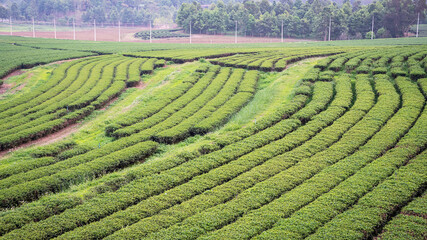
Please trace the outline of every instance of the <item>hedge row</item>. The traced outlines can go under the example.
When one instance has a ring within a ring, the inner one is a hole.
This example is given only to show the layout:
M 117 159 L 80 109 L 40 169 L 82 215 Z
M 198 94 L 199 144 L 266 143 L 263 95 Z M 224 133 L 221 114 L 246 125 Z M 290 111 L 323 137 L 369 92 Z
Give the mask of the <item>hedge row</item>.
M 255 123 L 252 122 L 244 128 L 218 136 L 211 140 L 200 144 L 195 149 L 190 152 L 186 151 L 171 156 L 164 161 L 157 161 L 142 165 L 133 171 L 129 171 L 126 178 L 131 180 L 139 178 L 172 168 L 173 167 L 200 156 L 200 154 L 206 154 L 219 149 L 229 144 L 234 143 L 265 129 L 290 116 L 301 108 L 307 100 L 307 96 L 303 95 L 297 95 L 289 102 L 284 103 L 272 111 L 269 111 Z M 5 216 L 1 217 L 0 222 L 5 223 L 0 225 L 0 235 L 17 228 L 19 228 L 28 223 L 35 220 L 39 221 L 52 215 L 57 214 L 67 209 L 83 203 L 80 199 L 81 195 L 75 196 L 73 195 L 59 199 L 55 198 L 53 194 L 52 197 L 44 198 L 40 201 L 35 202 L 16 209 L 12 212 L 8 212 Z M 121 139 L 113 145 L 107 145 L 104 151 L 103 147 L 99 151 L 103 152 L 108 149 L 107 153 L 118 145 L 120 146 L 116 149 L 121 149 L 120 143 L 126 139 Z M 108 188 L 111 185 L 106 182 Z M 61 203 L 63 200 L 63 206 Z
M 211 116 L 196 124 L 192 127 L 190 131 L 195 134 L 205 134 L 210 131 L 224 124 L 233 114 L 237 112 L 252 98 L 253 94 L 246 92 L 240 92 L 235 95 L 221 107 L 217 111 L 213 112 Z
M 175 188 L 167 192 L 167 196 L 176 201 L 180 202 L 191 197 L 190 192 L 191 194 L 202 192 L 207 188 L 210 190 L 194 197 L 182 203 L 149 218 L 146 218 L 131 226 L 117 232 L 109 237 L 109 239 L 140 238 L 148 234 L 182 221 L 186 218 L 229 200 L 245 189 L 270 176 L 289 166 L 290 162 L 285 162 L 281 159 L 267 160 L 276 155 L 290 150 L 295 146 L 308 139 L 318 129 L 322 129 L 322 124 L 315 127 L 313 126 L 304 130 L 297 130 L 286 137 L 253 152 L 237 160 L 231 164 L 220 167 L 191 181 L 184 186 Z M 149 206 L 154 205 L 149 201 L 144 201 L 144 203 L 110 217 L 100 222 L 84 227 L 85 231 L 71 232 L 63 237 L 65 238 L 71 236 L 83 236 L 77 234 L 91 232 L 95 229 L 101 229 L 104 235 L 113 229 L 106 227 L 106 223 L 116 222 L 116 228 L 123 226 L 121 222 L 113 221 L 133 213 L 136 214 Z M 177 238 L 183 237 L 186 231 L 178 231 Z M 211 221 L 218 218 L 211 218 L 204 216 L 199 218 L 207 219 Z M 156 236 L 152 237 L 163 239 L 166 235 Z M 228 181 L 221 180 L 225 177 L 232 180 Z M 238 173 L 243 173 L 242 175 L 235 177 Z M 200 180 L 205 184 L 198 184 Z M 218 185 L 211 189 L 208 187 Z M 258 178 L 252 178 L 255 174 Z M 185 195 L 184 200 L 181 195 Z
M 198 123 L 193 126 L 190 131 L 195 134 L 204 134 L 225 123 L 229 118 L 246 104 L 253 96 L 254 92 L 249 92 L 247 91 L 255 88 L 258 77 L 258 73 L 254 71 L 247 71 L 244 78 L 237 91 L 237 94 L 233 97 L 221 107 L 217 110 L 209 117 Z
M 116 67 L 115 78 L 115 80 L 123 81 L 127 81 L 128 77 L 129 69 L 130 64 L 131 64 L 135 61 L 137 61 L 137 59 L 129 58 L 120 64 Z
M 172 134 L 166 133 L 164 139 L 162 135 L 156 135 L 159 133 L 168 129 L 171 129 L 186 120 L 198 113 L 203 107 L 208 105 L 211 100 L 219 94 L 225 85 L 229 78 L 231 73 L 231 68 L 222 68 L 218 75 L 214 78 L 209 86 L 198 96 L 192 101 L 165 120 L 147 130 L 145 134 L 156 141 L 161 142 L 174 142 L 179 140 L 179 138 L 186 136 L 185 129 L 183 135 L 179 135 L 182 129 L 178 128 L 178 132 L 174 132 L 172 129 Z M 182 125 L 187 130 L 191 125 Z M 176 135 L 177 139 L 174 139 Z
M 206 118 L 210 116 L 220 107 L 228 102 L 230 98 L 234 95 L 240 83 L 245 81 L 245 79 L 242 80 L 244 74 L 244 70 L 240 69 L 235 69 L 227 81 L 224 86 L 213 99 L 208 102 L 199 110 L 194 114 L 183 121 L 177 125 L 171 128 L 167 129 L 155 134 L 154 138 L 160 142 L 171 143 L 175 143 L 182 140 L 186 138 L 192 134 L 191 130 L 193 126 L 201 121 Z
M 294 165 L 298 160 L 299 156 L 288 160 L 281 155 L 277 157 L 277 153 L 282 153 L 290 151 L 284 155 L 290 156 L 309 155 L 326 148 L 336 140 L 330 139 L 326 142 L 321 131 L 317 133 L 332 122 L 344 112 L 342 111 L 338 112 L 333 109 L 328 109 L 323 113 L 328 116 L 334 115 L 326 121 L 322 118 L 308 122 L 305 126 L 299 128 L 281 139 L 247 155 L 230 167 L 236 169 L 232 171 L 227 171 L 225 166 L 217 169 L 213 174 L 220 175 L 216 172 L 220 172 L 231 174 L 235 171 L 242 171 L 247 167 L 254 168 L 228 182 L 218 186 L 203 194 L 169 210 L 164 211 L 160 215 L 145 219 L 134 225 L 112 235 L 111 239 L 117 238 L 121 239 L 126 237 L 128 233 L 131 238 L 139 238 L 152 231 L 161 228 L 167 227 L 174 223 L 181 222 L 183 223 L 172 227 L 148 236 L 149 239 L 167 239 L 174 235 L 178 238 L 194 238 L 208 227 L 218 227 L 218 222 L 229 222 L 232 210 L 239 211 L 250 207 L 254 204 L 258 205 L 257 200 L 271 193 L 271 191 L 264 191 L 266 186 L 262 181 L 267 179 Z M 343 80 L 344 86 L 337 91 L 343 91 L 351 94 L 351 86 L 349 80 Z M 312 152 L 306 150 L 314 145 L 320 145 Z M 346 131 L 338 125 L 335 127 L 338 132 L 345 132 Z M 316 134 L 320 134 L 316 140 L 308 140 Z M 272 184 L 272 186 L 278 187 L 280 181 Z M 201 221 L 209 221 L 207 225 L 202 225 Z M 352 101 L 348 101 L 346 107 L 350 106 Z M 263 187 L 257 187 L 260 180 Z M 231 199 L 231 201 L 222 205 L 220 204 Z M 305 143 L 300 147 L 294 148 L 302 143 Z M 339 139 L 339 133 L 335 137 Z M 191 226 L 196 223 L 198 226 Z M 254 174 L 258 177 L 253 178 Z M 237 169 L 236 166 L 242 166 Z M 157 226 L 160 222 L 160 227 Z M 244 191 L 249 188 L 250 190 Z
M 416 158 L 410 159 L 415 155 L 427 144 L 427 135 L 425 129 L 427 122 L 427 113 L 425 110 L 413 127 L 396 146 L 373 164 L 369 166 L 369 178 L 360 178 L 357 184 L 363 186 L 364 183 L 373 185 L 375 188 L 359 199 L 358 202 L 349 209 L 341 213 L 321 228 L 313 235 L 308 239 L 320 239 L 346 236 L 353 238 L 365 238 L 374 237 L 378 228 L 384 225 L 389 217 L 398 209 L 408 202 L 420 191 L 425 187 L 427 177 L 426 174 L 425 153 Z M 375 181 L 375 177 L 385 179 L 383 182 Z
M 85 69 L 76 79 L 63 93 L 58 95 L 35 108 L 29 109 L 36 114 L 29 114 L 25 119 L 30 118 L 34 120 L 18 127 L 13 128 L 9 126 L 11 129 L 5 132 L 5 136 L 0 139 L 0 145 L 2 149 L 6 149 L 45 135 L 58 130 L 66 126 L 87 115 L 107 101 L 114 95 L 116 95 L 124 88 L 115 84 L 110 86 L 114 73 L 114 66 L 121 62 L 111 62 L 115 60 L 106 60 L 97 65 L 92 69 Z M 38 118 L 37 116 L 46 112 L 52 112 L 54 113 Z M 80 110 L 70 113 L 61 118 L 58 118 L 75 109 L 80 109 Z M 71 109 L 56 110 L 69 105 Z M 103 97 L 94 102 L 93 101 L 100 96 Z M 55 102 L 48 106 L 45 105 L 51 102 Z M 92 102 L 92 106 L 85 107 Z M 110 96 L 103 96 L 108 93 Z M 85 83 L 80 83 L 85 80 Z M 9 132 L 13 134 L 8 135 Z M 110 87 L 107 92 L 105 92 Z
M 141 79 L 141 69 L 140 71 L 141 65 L 142 65 L 148 60 L 144 58 L 138 58 L 130 64 L 128 70 L 128 76 L 126 80 L 126 83 L 128 87 L 132 87 L 138 84 Z
M 272 51 L 262 52 L 255 54 L 246 54 L 236 55 L 228 57 L 224 57 L 216 59 L 210 61 L 211 63 L 229 67 L 246 68 L 251 70 L 272 71 L 283 71 L 288 64 L 305 59 L 311 57 L 325 56 L 332 55 L 343 52 L 342 50 L 336 49 L 328 49 L 330 48 L 321 50 L 319 49 L 314 50 L 300 49 L 295 49 L 284 51 Z
M 426 205 L 427 207 L 427 195 L 425 192 L 423 195 L 417 198 L 404 207 L 401 212 L 385 225 L 383 229 L 381 234 L 376 238 L 380 239 L 421 239 L 426 238 L 427 234 L 427 223 L 425 217 L 427 214 Z M 425 151 L 416 158 L 420 159 L 423 158 L 427 158 L 427 151 Z
M 306 97 L 301 96 L 301 98 L 297 97 L 296 100 L 297 100 L 294 105 L 290 104 L 291 105 L 286 105 L 286 107 L 281 110 L 282 114 L 285 113 L 291 114 L 291 112 L 296 110 L 297 108 L 301 106 L 301 104 L 305 102 Z M 260 139 L 264 140 L 281 133 L 278 131 L 274 129 L 270 130 L 265 136 Z M 268 123 L 265 121 L 261 121 L 260 119 L 260 125 L 256 126 L 254 127 L 256 128 L 246 128 L 244 133 L 240 134 L 242 136 L 246 134 L 247 136 L 248 134 L 246 130 L 254 129 L 251 131 L 256 131 L 256 129 L 259 129 L 263 127 L 264 124 Z M 270 124 L 278 120 L 283 118 L 283 115 L 277 115 L 277 118 L 276 115 L 276 111 L 270 118 Z M 228 152 L 229 152 L 229 150 L 222 153 L 224 154 Z M 252 141 L 248 141 L 248 143 L 254 142 Z
M 304 238 L 313 233 L 321 226 L 354 203 L 357 199 L 368 191 L 380 181 L 384 180 L 387 174 L 373 174 L 373 169 L 377 169 L 375 172 L 385 167 L 383 163 L 379 164 L 377 157 L 394 146 L 399 140 L 411 127 L 416 120 L 422 108 L 424 101 L 423 97 L 418 90 L 416 86 L 408 82 L 402 82 L 399 85 L 405 89 L 403 95 L 407 95 L 415 94 L 416 98 L 422 101 L 415 110 L 411 102 L 403 102 L 403 107 L 364 145 L 356 152 L 324 170 L 305 183 L 299 186 L 300 189 L 299 194 L 307 194 L 303 192 L 311 191 L 310 198 L 304 202 L 300 202 L 298 206 L 303 207 L 293 212 L 286 211 L 278 222 L 269 230 L 261 234 L 259 239 L 267 239 L 280 233 L 285 238 L 295 237 Z M 300 196 L 290 191 L 290 197 L 297 198 Z M 316 188 L 320 183 L 323 188 Z
M 151 33 L 151 38 L 155 39 L 168 38 L 178 38 L 187 37 L 191 36 L 188 34 L 176 32 L 182 30 L 180 29 L 173 29 L 171 30 L 152 30 Z M 150 38 L 150 31 L 142 31 L 134 34 L 134 35 L 136 38 L 140 38 L 144 40 L 149 40 Z
M 10 130 L 12 127 L 17 126 L 24 124 L 28 124 L 29 121 L 45 116 L 46 114 L 53 113 L 57 110 L 62 108 L 61 101 L 65 100 L 65 101 L 69 100 L 68 97 L 76 94 L 75 92 L 79 90 L 84 91 L 81 88 L 83 84 L 88 77 L 90 73 L 92 68 L 95 67 L 98 62 L 93 62 L 86 65 L 84 62 L 79 66 L 83 66 L 82 68 L 72 69 L 73 72 L 68 75 L 60 85 L 63 87 L 60 92 L 51 91 L 57 94 L 55 95 L 51 95 L 49 99 L 45 99 L 44 103 L 41 103 L 36 106 L 30 106 L 33 104 L 23 105 L 19 105 L 21 112 L 19 113 L 2 119 L 2 122 L 9 122 L 6 124 L 2 125 L 1 130 L 8 129 Z M 83 73 L 81 75 L 76 71 L 80 71 Z M 90 85 L 93 82 L 88 81 Z M 97 79 L 92 79 L 95 81 Z
M 151 74 L 154 69 L 155 68 L 164 65 L 164 60 L 159 60 L 154 58 L 150 58 L 152 59 L 149 59 L 142 64 L 140 68 L 141 74 Z M 163 65 L 162 64 L 163 62 Z
M 146 212 L 142 209 L 150 209 L 149 212 L 156 211 L 153 208 L 154 204 L 160 206 L 154 202 L 159 203 L 158 200 L 152 199 L 151 201 L 132 207 L 123 212 L 120 212 L 112 216 L 105 219 L 100 223 L 95 223 L 95 225 L 89 225 L 83 228 L 79 228 L 77 232 L 71 232 L 67 234 L 62 236 L 63 238 L 76 237 L 78 238 L 84 235 L 89 236 L 92 238 L 97 238 L 105 236 L 110 231 L 124 225 L 121 224 L 129 224 L 129 222 L 122 222 L 126 219 L 126 221 L 135 221 L 133 216 L 137 214 L 140 218 L 142 213 L 137 213 L 140 211 Z M 264 137 L 258 136 L 257 138 L 251 137 L 249 138 L 258 139 L 265 139 L 266 135 L 269 138 L 282 134 L 281 131 L 278 131 L 279 128 L 275 127 L 267 132 L 263 133 Z M 173 192 L 168 192 L 168 195 L 160 195 L 161 199 L 168 198 L 174 199 L 174 201 L 178 201 L 175 196 Z M 188 187 L 186 186 L 181 190 L 177 190 L 176 189 L 177 193 L 182 192 L 186 194 L 186 195 L 191 194 Z M 190 184 L 190 186 L 198 186 L 204 188 L 208 186 L 197 184 Z M 254 143 L 253 139 L 243 140 L 253 145 Z M 224 154 L 230 155 L 230 150 L 224 149 L 223 155 Z M 208 175 L 223 177 L 215 172 Z M 186 177 L 181 174 L 172 174 L 175 176 Z M 248 162 L 248 159 L 241 159 L 240 161 L 244 162 Z M 245 145 L 240 143 L 235 145 L 240 147 Z M 121 219 L 121 221 L 113 221 L 114 218 Z M 156 186 L 160 184 L 151 184 L 147 186 Z M 162 204 L 171 204 L 162 200 Z M 284 145 L 277 143 L 277 147 Z M 215 181 L 209 184 L 215 185 Z M 203 163 L 199 159 L 197 162 Z M 294 139 L 293 137 L 289 137 L 289 139 Z M 233 151 L 233 155 L 237 152 Z M 212 179 L 210 176 L 209 178 L 211 181 Z M 187 168 L 183 168 L 185 169 L 190 170 Z M 282 126 L 280 128 L 283 128 L 283 124 Z M 311 134 L 313 134 L 310 130 Z M 290 142 L 294 142 L 293 140 Z
M 125 237 L 131 232 L 130 238 L 139 238 L 143 228 L 144 232 L 153 231 L 153 228 L 159 228 L 155 225 L 151 223 L 147 229 L 147 222 L 153 221 L 157 223 L 161 220 L 165 220 L 165 215 L 168 220 L 162 224 L 171 224 L 171 221 L 180 221 L 184 215 L 198 212 L 212 204 L 218 204 L 236 194 L 235 192 L 230 192 L 230 186 L 234 186 L 232 191 L 241 191 L 242 184 L 248 184 L 252 185 L 262 179 L 258 178 L 252 178 L 253 174 L 245 173 L 244 176 L 226 183 L 222 186 L 217 187 L 211 190 L 208 194 L 204 194 L 195 198 L 185 203 L 184 210 L 177 211 L 181 206 L 175 207 L 161 214 L 160 219 L 157 214 L 151 218 L 144 220 L 119 234 L 112 235 L 111 238 Z M 316 132 L 314 129 L 321 129 L 323 125 L 313 125 L 312 127 L 308 127 L 303 130 L 298 130 L 286 137 L 251 153 L 238 160 L 231 166 L 226 165 L 211 172 L 204 177 L 212 181 L 216 178 L 221 178 L 215 181 L 223 182 L 221 180 L 223 174 L 217 174 L 220 172 L 229 174 L 227 176 L 230 180 L 234 170 L 239 172 L 245 170 L 240 168 L 235 168 L 235 166 L 245 166 L 250 168 L 255 166 L 268 159 L 278 153 L 291 149 L 293 144 L 298 144 L 299 141 L 303 141 Z M 264 166 L 257 176 L 266 171 L 281 171 L 277 167 L 281 165 L 276 162 L 271 162 L 269 166 Z M 138 208 L 130 209 L 114 217 L 120 218 L 126 214 L 129 215 L 129 212 L 133 212 L 145 205 L 149 206 L 153 205 L 146 202 Z M 171 194 L 179 194 L 178 188 L 167 192 L 167 195 L 176 200 L 177 197 Z M 91 231 L 98 228 L 105 232 L 105 225 L 95 224 L 90 229 Z M 183 187 L 182 191 L 189 192 L 189 187 Z M 69 235 L 63 235 L 67 237 L 72 236 L 76 233 L 71 232 Z M 188 185 L 193 186 L 199 186 L 196 182 Z M 348 92 L 351 92 L 351 88 L 348 86 Z M 134 229 L 142 229 L 139 231 L 134 231 Z M 218 192 L 218 194 L 213 194 L 213 191 Z M 105 221 L 111 223 L 111 219 Z M 89 232 L 86 227 L 85 233 Z M 220 196 L 219 193 L 225 190 Z M 348 104 L 352 103 L 349 100 Z M 196 181 L 201 180 L 201 177 Z M 193 210 L 190 210 L 190 205 Z M 205 186 L 200 186 L 204 188 Z
M 18 105 L 28 103 L 29 99 L 35 99 L 44 93 L 49 90 L 50 91 L 53 87 L 57 85 L 65 78 L 68 68 L 80 62 L 76 59 L 75 61 L 67 62 L 58 66 L 58 67 L 53 70 L 52 76 L 48 82 L 42 86 L 38 87 L 38 88 L 33 90 L 24 97 L 13 99 L 13 101 L 2 102 L 0 105 L 0 111 L 2 114 L 2 118 L 14 114 L 20 111 L 14 111 L 7 115 L 3 115 L 6 110 L 12 109 Z
M 119 60 L 115 60 L 114 62 L 111 62 L 107 65 L 97 67 L 92 70 L 92 73 L 87 80 L 87 82 L 93 81 L 97 84 L 92 87 L 85 84 L 81 87 L 83 88 L 87 87 L 89 90 L 83 91 L 85 95 L 79 96 L 81 94 L 76 92 L 74 97 L 75 101 L 71 102 L 68 106 L 68 110 L 80 109 L 90 104 L 91 103 L 110 87 L 112 86 L 114 80 L 114 76 L 115 68 L 123 61 Z M 98 72 L 97 70 L 101 70 Z
M 100 60 L 96 58 L 92 58 L 84 61 L 77 61 L 77 63 L 70 62 L 63 64 L 54 71 L 52 75 L 52 82 L 56 84 L 52 85 L 49 84 L 50 89 L 43 89 L 45 91 L 37 96 L 33 96 L 32 94 L 25 96 L 16 102 L 24 101 L 21 104 L 13 106 L 5 106 L 6 108 L 0 113 L 1 121 L 2 122 L 8 117 L 12 116 L 17 115 L 21 116 L 23 112 L 34 107 L 36 107 L 46 101 L 56 96 L 63 91 L 72 83 L 78 72 L 82 67 L 91 62 Z
M 153 115 L 161 110 L 169 104 L 170 104 L 183 95 L 190 89 L 193 87 L 193 82 L 197 82 L 197 80 L 203 76 L 198 72 L 191 75 L 186 81 L 186 82 L 175 87 L 165 93 L 158 93 L 158 99 L 155 104 L 151 104 L 142 108 L 138 108 L 134 111 L 130 112 L 130 114 L 127 114 L 106 127 L 106 132 L 107 136 L 111 136 L 113 132 L 125 126 L 129 126 L 137 123 Z
M 38 147 L 32 150 L 31 149 L 30 156 L 36 158 L 51 156 L 56 156 L 62 152 L 71 148 L 75 146 L 76 144 L 74 141 L 70 140 L 67 140 L 56 143 L 55 143 L 45 146 Z
M 71 165 L 63 170 L 52 175 L 40 178 L 39 179 L 12 186 L 12 187 L 0 190 L 0 204 L 1 208 L 19 205 L 21 201 L 25 201 L 37 199 L 43 194 L 47 192 L 56 192 L 63 188 L 84 180 L 94 178 L 102 174 L 128 165 L 141 160 L 150 155 L 154 152 L 158 144 L 154 142 L 141 142 L 127 148 L 122 149 L 87 162 L 76 166 L 73 162 Z M 68 161 L 63 161 L 59 163 L 65 163 Z
M 148 176 L 139 180 L 135 181 L 113 194 L 118 197 L 110 196 L 105 196 L 98 200 L 85 203 L 60 215 L 45 220 L 37 223 L 32 223 L 25 226 L 21 229 L 15 230 L 4 236 L 7 240 L 7 237 L 15 238 L 19 236 L 34 236 L 34 238 L 44 238 L 48 236 L 52 237 L 62 233 L 65 229 L 70 230 L 94 220 L 111 214 L 114 209 L 119 210 L 160 192 L 171 188 L 176 185 L 184 183 L 190 178 L 229 162 L 262 146 L 269 142 L 282 137 L 288 132 L 294 130 L 298 125 L 298 121 L 294 120 L 287 120 L 280 124 L 261 132 L 256 136 L 251 136 L 237 143 L 229 145 L 218 151 L 203 156 L 199 158 L 182 164 L 182 165 L 152 176 Z M 45 228 L 45 226 L 58 226 L 55 228 Z M 58 222 L 66 221 L 67 224 L 57 224 Z M 43 230 L 37 229 L 41 227 Z
M 21 46 L 4 42 L 0 46 L 1 51 L 0 58 L 0 62 L 2 63 L 0 67 L 0 78 L 1 78 L 12 72 L 16 70 L 34 67 L 41 64 L 45 64 L 57 61 L 77 58 L 89 56 L 96 55 L 96 54 L 89 52 L 77 51 L 65 50 L 43 49 L 39 49 L 31 47 Z
M 189 104 L 200 96 L 212 83 L 216 78 L 216 72 L 212 71 L 209 71 L 191 88 L 175 101 L 163 108 L 158 112 L 140 122 L 138 122 L 132 125 L 115 130 L 111 135 L 112 136 L 118 138 L 131 135 L 152 127 L 164 121 L 175 114 L 177 112 L 184 108 Z M 224 80 L 224 77 L 221 77 L 220 80 Z
M 232 131 L 232 133 L 219 136 L 214 139 L 198 145 L 194 149 L 182 151 L 176 154 L 166 157 L 165 161 L 156 161 L 141 165 L 133 170 L 129 171 L 126 178 L 131 180 L 141 178 L 162 171 L 169 169 L 183 163 L 200 156 L 200 154 L 206 154 L 219 149 L 229 144 L 233 143 L 265 129 L 291 115 L 303 106 L 308 96 L 298 95 L 289 102 L 283 104 L 273 111 L 271 111 L 258 120 L 256 124 L 253 123 L 240 130 Z M 56 198 L 53 194 L 52 196 L 16 209 L 12 212 L 9 212 L 0 218 L 0 236 L 14 229 L 19 228 L 28 223 L 35 220 L 39 221 L 45 219 L 50 216 L 62 212 L 67 209 L 83 203 L 81 200 L 73 195 Z
M 333 84 L 329 82 L 315 82 L 314 85 L 313 95 L 311 100 L 304 109 L 301 110 L 292 116 L 292 118 L 298 119 L 303 122 L 310 120 L 310 118 L 318 113 L 324 109 L 326 105 L 330 102 L 333 97 Z
M 332 141 L 339 140 L 324 151 L 310 157 L 310 152 L 317 147 L 316 143 L 310 144 L 304 151 L 300 152 L 302 160 L 296 165 L 283 172 L 266 182 L 257 186 L 258 192 L 253 189 L 249 189 L 245 200 L 240 205 L 245 206 L 249 203 L 253 205 L 232 213 L 235 216 L 239 214 L 240 218 L 235 223 L 229 224 L 235 220 L 228 219 L 228 225 L 221 228 L 220 230 L 207 235 L 206 239 L 216 239 L 227 238 L 238 232 L 242 238 L 250 238 L 269 228 L 282 217 L 300 208 L 307 201 L 311 201 L 312 195 L 319 191 L 323 190 L 323 182 L 311 182 L 314 186 L 303 188 L 305 182 L 310 182 L 310 179 L 322 170 L 346 157 L 355 151 L 379 129 L 381 125 L 374 120 L 366 121 L 363 113 L 357 110 L 350 111 L 333 123 L 331 127 L 324 130 L 334 130 L 331 132 L 326 131 L 326 135 L 318 139 L 321 146 L 322 141 L 331 141 L 334 135 L 333 131 L 339 131 L 345 125 L 348 130 L 344 130 L 342 137 Z M 384 105 L 390 104 L 385 97 L 375 105 L 372 109 L 382 109 Z M 295 153 L 291 153 L 285 155 L 282 161 L 294 159 Z M 398 98 L 397 94 L 390 92 L 392 98 Z M 327 177 L 324 181 L 332 181 L 333 179 Z M 264 192 L 269 194 L 258 198 L 257 195 L 264 195 Z M 251 202 L 250 198 L 256 198 L 256 201 Z M 227 207 L 228 213 L 231 213 L 231 208 Z M 390 116 L 394 113 L 386 110 Z M 249 214 L 241 216 L 240 215 L 249 212 Z

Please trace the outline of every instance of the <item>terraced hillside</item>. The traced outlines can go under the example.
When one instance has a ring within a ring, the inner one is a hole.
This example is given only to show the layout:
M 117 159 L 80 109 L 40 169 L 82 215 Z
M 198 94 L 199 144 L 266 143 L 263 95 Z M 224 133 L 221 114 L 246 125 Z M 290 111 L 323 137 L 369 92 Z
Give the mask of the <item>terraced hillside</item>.
M 81 119 L 86 123 L 78 133 L 53 144 L 19 150 L 0 160 L 0 239 L 314 239 L 425 239 L 427 235 L 426 205 L 427 161 L 427 74 L 427 45 L 411 46 L 353 47 L 281 48 L 274 52 L 271 48 L 218 49 L 138 51 L 87 57 L 53 66 L 49 81 L 30 94 L 13 96 L 0 101 L 2 147 L 6 149 L 57 130 Z M 120 94 L 118 99 L 105 111 L 99 108 Z M 145 88 L 133 88 L 143 82 Z

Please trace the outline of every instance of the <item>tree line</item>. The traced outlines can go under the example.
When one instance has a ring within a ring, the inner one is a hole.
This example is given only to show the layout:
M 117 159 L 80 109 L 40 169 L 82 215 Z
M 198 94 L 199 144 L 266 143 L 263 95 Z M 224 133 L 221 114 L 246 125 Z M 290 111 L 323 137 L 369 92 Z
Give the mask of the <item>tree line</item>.
M 150 21 L 157 19 L 161 19 L 172 22 L 176 18 L 176 14 L 180 6 L 184 3 L 190 2 L 193 0 L 158 0 L 154 1 L 150 0 L 0 0 L 0 19 L 7 19 L 10 17 L 14 20 L 32 20 L 33 18 L 39 21 L 51 21 L 55 18 L 59 19 L 59 22 L 67 22 L 75 18 L 79 21 L 90 23 L 95 19 L 97 23 L 116 24 L 120 21 L 122 24 L 133 25 L 148 25 Z M 202 4 L 210 4 L 217 0 L 197 0 Z
M 282 23 L 285 37 L 327 39 L 331 23 L 331 39 L 359 39 L 371 37 L 371 24 L 374 20 L 374 36 L 380 38 L 404 36 L 409 30 L 411 25 L 416 24 L 418 12 L 422 22 L 425 18 L 426 0 L 380 0 L 364 5 L 358 0 L 350 1 L 344 0 L 342 4 L 338 4 L 329 0 L 308 0 L 304 2 L 300 0 L 283 0 L 271 2 L 267 0 L 258 1 L 246 0 L 241 3 L 225 3 L 220 1 L 207 8 L 196 2 L 190 3 L 183 3 L 178 11 L 176 21 L 186 32 L 190 32 L 190 24 L 193 33 L 214 34 L 222 34 L 236 30 L 236 24 L 239 35 L 269 37 L 281 37 Z

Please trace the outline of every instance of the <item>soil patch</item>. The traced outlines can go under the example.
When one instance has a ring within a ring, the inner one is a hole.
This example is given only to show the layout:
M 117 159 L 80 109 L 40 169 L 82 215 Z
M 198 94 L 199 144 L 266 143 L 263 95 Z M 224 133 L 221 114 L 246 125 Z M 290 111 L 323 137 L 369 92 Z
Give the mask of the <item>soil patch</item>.
M 147 86 L 146 83 L 145 83 L 141 81 L 139 81 L 137 85 L 134 86 L 134 88 L 143 89 Z
M 2 78 L 2 80 L 5 80 L 9 78 L 15 76 L 20 75 L 25 72 L 21 70 L 16 70 L 12 72 Z
M 46 136 L 30 142 L 26 143 L 14 148 L 2 151 L 0 151 L 0 159 L 6 155 L 7 154 L 26 147 L 33 146 L 41 146 L 49 144 L 58 141 L 67 137 L 73 133 L 79 130 L 79 129 L 82 125 L 82 123 L 78 123 L 71 125 L 57 132 L 50 134 Z
M 14 84 L 7 84 L 3 83 L 5 84 L 0 85 L 0 95 L 4 94 L 6 92 L 14 86 Z M 1 100 L 2 96 L 0 96 L 0 98 Z

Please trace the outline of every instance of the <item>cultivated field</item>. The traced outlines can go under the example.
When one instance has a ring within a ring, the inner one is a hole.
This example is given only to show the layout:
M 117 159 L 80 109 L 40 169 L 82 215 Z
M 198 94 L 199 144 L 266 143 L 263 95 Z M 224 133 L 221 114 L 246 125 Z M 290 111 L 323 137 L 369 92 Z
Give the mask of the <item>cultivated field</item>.
M 4 78 L 0 93 L 0 169 L 0 239 L 319 239 L 427 239 L 427 233 L 427 74 L 427 38 L 353 41 L 244 44 L 183 44 L 90 42 L 1 36 L 0 41 L 0 77 L 18 70 L 12 77 Z M 54 140 L 44 140 L 56 134 Z M 57 136 L 68 129 L 67 134 Z

